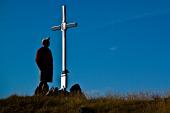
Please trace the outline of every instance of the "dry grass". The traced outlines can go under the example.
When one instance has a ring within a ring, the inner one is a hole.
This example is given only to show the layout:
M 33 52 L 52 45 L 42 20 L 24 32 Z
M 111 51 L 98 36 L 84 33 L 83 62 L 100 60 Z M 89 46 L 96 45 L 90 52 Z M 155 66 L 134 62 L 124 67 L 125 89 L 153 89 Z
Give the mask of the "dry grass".
M 125 97 L 117 96 L 111 96 L 111 95 L 103 97 L 91 98 L 87 99 L 83 97 L 79 96 L 69 96 L 65 97 L 59 96 L 52 97 L 44 96 L 25 96 L 23 97 L 15 95 L 11 96 L 6 99 L 1 99 L 0 102 L 0 113 L 79 113 L 79 109 L 82 107 L 87 107 L 93 109 L 95 113 L 170 113 L 170 98 L 166 97 L 153 96 L 139 95 L 129 95 Z

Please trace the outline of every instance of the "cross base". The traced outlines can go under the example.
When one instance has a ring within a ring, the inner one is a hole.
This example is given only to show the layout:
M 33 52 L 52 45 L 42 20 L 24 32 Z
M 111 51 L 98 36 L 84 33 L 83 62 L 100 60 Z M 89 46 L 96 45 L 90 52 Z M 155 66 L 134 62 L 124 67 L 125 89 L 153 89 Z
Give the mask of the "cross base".
M 67 75 L 68 71 L 66 70 L 67 71 L 62 71 L 61 78 L 61 90 L 66 90 L 67 86 Z

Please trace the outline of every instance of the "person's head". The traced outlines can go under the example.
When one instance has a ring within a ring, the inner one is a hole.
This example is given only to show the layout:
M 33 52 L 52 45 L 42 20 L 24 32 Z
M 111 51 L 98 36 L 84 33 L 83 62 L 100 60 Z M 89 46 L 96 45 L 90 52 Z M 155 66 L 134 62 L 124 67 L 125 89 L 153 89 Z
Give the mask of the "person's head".
M 49 36 L 48 38 L 44 38 L 42 41 L 42 45 L 45 47 L 49 47 L 50 43 L 49 39 L 50 40 Z

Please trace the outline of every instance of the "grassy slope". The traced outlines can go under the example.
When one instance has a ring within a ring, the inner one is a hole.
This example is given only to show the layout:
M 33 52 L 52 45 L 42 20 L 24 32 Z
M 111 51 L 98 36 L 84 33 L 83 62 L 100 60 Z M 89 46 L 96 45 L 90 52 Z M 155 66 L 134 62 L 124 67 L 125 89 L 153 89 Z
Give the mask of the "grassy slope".
M 165 98 L 167 99 L 162 98 L 154 99 L 136 99 L 130 98 L 126 99 L 119 97 L 102 97 L 90 99 L 86 99 L 82 97 L 78 96 L 74 97 L 62 97 L 58 96 L 54 97 L 49 97 L 45 96 L 45 97 L 36 96 L 28 97 L 29 96 L 24 97 L 14 96 L 8 97 L 10 98 L 0 100 L 0 113 L 79 113 L 79 109 L 84 106 L 92 109 L 97 113 L 170 113 L 170 98 Z

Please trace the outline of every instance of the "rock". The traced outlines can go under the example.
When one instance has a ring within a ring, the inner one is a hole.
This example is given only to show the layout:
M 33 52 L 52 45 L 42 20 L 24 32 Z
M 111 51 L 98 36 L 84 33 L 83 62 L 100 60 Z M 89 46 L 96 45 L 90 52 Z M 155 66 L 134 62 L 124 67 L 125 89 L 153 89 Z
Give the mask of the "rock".
M 54 88 L 53 86 L 46 94 L 46 96 L 57 96 L 58 94 L 58 87 Z
M 58 93 L 59 96 L 68 96 L 69 94 L 69 92 L 65 90 L 59 90 Z
M 73 85 L 70 89 L 70 93 L 73 94 L 81 94 L 82 92 L 79 84 L 77 84 Z

